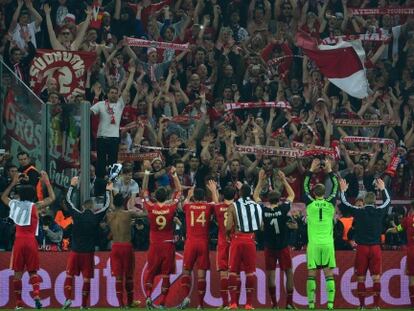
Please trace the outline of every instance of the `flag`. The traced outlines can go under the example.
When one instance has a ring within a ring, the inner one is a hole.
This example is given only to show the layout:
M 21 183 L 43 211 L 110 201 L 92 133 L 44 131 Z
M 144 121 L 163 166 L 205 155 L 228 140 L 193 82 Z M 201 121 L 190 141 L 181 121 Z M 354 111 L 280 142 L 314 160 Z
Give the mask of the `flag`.
M 58 83 L 58 92 L 65 97 L 68 97 L 74 93 L 78 93 L 83 94 L 85 91 L 85 80 L 87 71 L 96 60 L 96 52 L 84 52 L 66 51 L 50 50 L 36 49 L 36 55 L 33 60 L 30 69 L 30 86 L 36 94 L 40 94 L 47 86 L 48 79 L 55 78 Z
M 315 63 L 323 75 L 327 77 L 330 82 L 338 87 L 345 92 L 354 97 L 359 98 L 364 98 L 368 96 L 370 91 L 365 69 L 364 64 L 366 56 L 360 40 L 348 41 L 341 41 L 333 45 L 318 44 L 315 39 L 302 32 L 296 35 L 296 40 L 297 46 L 301 47 L 306 55 Z

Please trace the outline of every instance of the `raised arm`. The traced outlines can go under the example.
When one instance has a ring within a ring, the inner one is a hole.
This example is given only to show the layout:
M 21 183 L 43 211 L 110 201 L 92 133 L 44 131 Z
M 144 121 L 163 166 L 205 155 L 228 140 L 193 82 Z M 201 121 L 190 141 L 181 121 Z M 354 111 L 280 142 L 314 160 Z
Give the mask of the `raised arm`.
M 33 5 L 32 0 L 25 0 L 25 4 L 27 8 L 30 12 L 33 17 L 34 17 L 35 21 L 35 28 L 38 28 L 41 24 L 43 20 L 42 16 L 34 9 Z
M 23 0 L 17 0 L 17 3 L 18 5 L 13 15 L 11 23 L 9 27 L 9 33 L 13 33 L 17 25 L 19 16 L 20 16 L 21 10 L 23 6 Z
M 262 190 L 264 182 L 264 181 L 266 178 L 266 174 L 264 170 L 262 168 L 259 172 L 258 181 L 253 194 L 253 200 L 256 202 L 261 202 L 260 194 Z
M 108 184 L 107 182 L 103 205 L 101 209 L 98 209 L 94 211 L 94 214 L 98 214 L 103 212 L 107 210 L 111 204 L 112 198 L 113 184 L 114 183 L 110 182 Z
M 68 206 L 72 210 L 78 213 L 82 213 L 82 211 L 78 210 L 75 206 L 75 205 L 72 201 L 72 197 L 74 188 L 78 185 L 79 181 L 79 177 L 76 176 L 71 179 L 71 181 L 70 186 L 67 192 L 66 197 L 66 202 Z
M 293 202 L 295 198 L 295 194 L 292 188 L 288 182 L 286 177 L 284 173 L 280 170 L 279 169 L 278 174 L 279 178 L 281 179 L 288 196 L 287 196 L 286 200 L 290 202 Z
M 170 170 L 171 174 L 172 174 L 175 190 L 176 193 L 175 196 L 181 196 L 182 188 L 182 187 L 181 183 L 176 172 L 176 169 L 173 165 Z
M 335 205 L 335 201 L 338 190 L 338 180 L 334 173 L 332 171 L 332 164 L 330 159 L 327 159 L 325 162 L 325 172 L 330 175 L 329 176 L 332 183 L 332 187 L 331 192 L 327 198 L 325 199 L 328 201 L 334 205 Z
M 44 8 L 45 15 L 46 17 L 46 21 L 49 37 L 50 42 L 53 49 L 56 50 L 66 50 L 66 49 L 58 40 L 56 36 L 56 34 L 53 28 L 53 26 L 50 14 L 51 13 L 51 9 L 49 4 L 45 4 L 43 8 Z
M 41 180 L 46 187 L 48 192 L 48 197 L 41 201 L 36 203 L 36 205 L 40 208 L 50 206 L 56 199 L 56 197 L 52 186 L 49 179 L 48 175 L 45 171 L 41 171 L 40 173 L 41 177 Z
M 305 192 L 304 199 L 306 204 L 308 204 L 313 201 L 314 201 L 314 199 L 311 195 L 310 190 L 310 181 L 312 177 L 313 173 L 320 165 L 320 160 L 316 158 L 314 159 L 313 159 L 310 170 L 307 172 L 306 173 L 304 181 L 304 194 Z
M 343 205 L 342 204 L 343 209 L 347 210 L 348 212 L 353 213 L 354 208 L 355 209 L 357 209 L 359 208 L 349 203 L 346 198 L 345 193 L 347 191 L 348 187 L 348 185 L 345 179 L 340 179 L 339 183 L 340 187 L 340 198 Z
M 213 180 L 209 180 L 206 186 L 208 188 L 212 195 L 212 201 L 215 203 L 219 203 L 219 197 L 217 189 L 217 183 Z
M 126 102 L 126 99 L 133 81 L 136 69 L 135 66 L 130 64 L 128 69 L 129 73 L 128 79 L 125 87 L 121 95 L 122 99 L 123 97 L 124 102 Z
M 71 49 L 74 51 L 77 51 L 84 40 L 85 35 L 90 23 L 92 16 L 92 8 L 90 7 L 88 7 L 86 11 L 85 11 L 87 15 L 85 20 L 81 25 L 79 31 L 78 31 L 75 39 L 72 43 L 71 45 Z
M 1 196 L 1 199 L 4 204 L 8 206 L 11 200 L 10 201 L 9 195 L 11 191 L 19 182 L 19 175 L 17 174 L 15 174 L 10 184 L 4 191 Z
M 377 187 L 381 190 L 383 199 L 383 204 L 379 206 L 376 207 L 379 208 L 385 208 L 389 206 L 391 202 L 391 200 L 388 192 L 386 188 L 385 189 L 385 184 L 383 180 L 378 178 L 375 182 Z

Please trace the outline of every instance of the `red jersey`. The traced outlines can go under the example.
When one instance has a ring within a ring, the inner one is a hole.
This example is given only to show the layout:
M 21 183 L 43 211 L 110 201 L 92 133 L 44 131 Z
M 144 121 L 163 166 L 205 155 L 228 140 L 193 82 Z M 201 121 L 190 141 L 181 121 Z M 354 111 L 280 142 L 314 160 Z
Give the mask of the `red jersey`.
M 407 237 L 407 244 L 409 247 L 413 247 L 414 245 L 414 214 L 408 214 L 403 220 L 401 224 L 401 227 L 406 231 Z
M 165 204 L 161 205 L 156 203 L 152 203 L 147 197 L 144 202 L 144 207 L 148 213 L 148 217 L 150 225 L 150 243 L 170 242 L 174 241 L 174 220 L 175 212 L 177 208 L 178 200 L 181 194 L 179 193 L 175 193 L 173 201 L 169 204 Z
M 187 239 L 201 239 L 208 240 L 210 219 L 214 209 L 214 204 L 206 202 L 193 202 L 184 204 L 183 209 L 186 218 L 186 225 Z
M 226 240 L 226 228 L 227 220 L 228 212 L 227 214 L 228 209 L 233 203 L 229 205 L 223 202 L 215 205 L 214 210 L 218 225 L 218 239 L 219 243 L 221 242 L 225 242 Z

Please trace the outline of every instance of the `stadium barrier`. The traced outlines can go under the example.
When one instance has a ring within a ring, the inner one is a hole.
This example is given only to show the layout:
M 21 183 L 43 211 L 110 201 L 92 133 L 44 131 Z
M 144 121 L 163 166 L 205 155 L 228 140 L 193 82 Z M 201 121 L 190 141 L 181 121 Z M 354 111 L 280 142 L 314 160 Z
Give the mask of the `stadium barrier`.
M 381 293 L 381 306 L 387 308 L 399 308 L 409 306 L 408 283 L 408 278 L 405 274 L 405 265 L 406 257 L 404 251 L 383 251 L 383 273 L 381 279 L 382 288 Z M 65 267 L 68 253 L 54 253 L 42 252 L 40 256 L 41 269 L 39 273 L 43 281 L 41 285 L 41 293 L 43 307 L 60 307 L 65 300 L 63 287 L 65 276 Z M 115 279 L 111 276 L 109 254 L 108 252 L 97 252 L 95 256 L 95 272 L 90 299 L 91 305 L 97 307 L 118 307 L 115 291 Z M 338 267 L 335 272 L 336 276 L 336 308 L 348 308 L 357 306 L 356 285 L 353 266 L 355 251 L 337 251 L 336 256 Z M 294 296 L 294 303 L 299 307 L 306 307 L 306 254 L 302 252 L 292 252 L 295 287 Z M 11 253 L 3 252 L 0 256 L 0 308 L 12 308 L 14 304 L 12 285 L 13 271 L 8 268 Z M 219 276 L 216 270 L 215 260 L 216 252 L 210 252 L 211 268 L 207 275 L 207 290 L 205 298 L 206 306 L 217 307 L 221 305 L 221 301 L 219 290 Z M 270 307 L 270 301 L 266 285 L 263 252 L 258 252 L 256 274 L 258 278 L 255 307 Z M 171 276 L 171 288 L 167 300 L 167 306 L 177 306 L 182 300 L 180 278 L 182 270 L 182 253 L 176 253 L 176 274 Z M 135 298 L 144 301 L 144 292 L 143 279 L 146 269 L 146 252 L 135 252 Z M 276 296 L 280 302 L 278 306 L 284 306 L 285 296 L 284 279 L 279 268 L 276 270 Z M 34 307 L 34 302 L 30 295 L 31 288 L 28 275 L 26 272 L 23 277 L 23 290 L 22 295 L 24 302 L 29 306 Z M 316 293 L 318 304 L 325 304 L 327 300 L 325 292 L 325 282 L 323 275 L 317 278 L 318 285 Z M 82 282 L 81 278 L 76 278 L 73 307 L 80 306 Z M 153 297 L 156 305 L 161 289 L 161 280 L 155 280 Z M 193 303 L 197 301 L 197 292 L 193 285 L 192 291 Z M 241 304 L 245 304 L 245 293 L 242 289 L 240 300 Z M 366 305 L 373 304 L 373 296 L 366 298 Z M 372 282 L 368 277 L 367 288 L 372 287 Z M 244 284 L 244 277 L 242 273 L 242 287 Z

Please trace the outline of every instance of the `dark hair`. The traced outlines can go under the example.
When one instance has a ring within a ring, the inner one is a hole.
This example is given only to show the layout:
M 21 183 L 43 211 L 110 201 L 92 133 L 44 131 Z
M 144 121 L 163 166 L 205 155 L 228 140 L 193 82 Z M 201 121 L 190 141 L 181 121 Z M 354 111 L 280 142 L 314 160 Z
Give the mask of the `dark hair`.
M 122 170 L 122 174 L 126 174 L 133 173 L 133 167 L 130 165 L 124 165 Z
M 114 86 L 110 86 L 108 89 L 108 93 L 111 91 L 109 90 L 115 89 L 118 93 L 119 91 L 118 87 Z
M 116 194 L 113 198 L 113 203 L 116 208 L 120 208 L 123 207 L 124 201 L 124 199 L 121 193 Z
M 280 194 L 275 191 L 270 191 L 268 195 L 268 199 L 270 204 L 276 204 L 278 203 L 280 198 Z
M 325 193 L 325 187 L 324 185 L 319 183 L 320 184 L 316 184 L 313 191 L 316 197 L 323 197 Z
M 159 187 L 155 192 L 155 196 L 156 200 L 160 203 L 162 203 L 166 201 L 168 196 L 168 192 L 166 188 L 164 187 Z
M 82 205 L 83 208 L 87 210 L 91 210 L 92 209 L 94 205 L 94 201 L 92 199 L 88 199 L 84 201 Z
M 17 157 L 24 155 L 27 155 L 29 158 L 29 154 L 25 151 L 21 151 L 17 153 Z
M 194 193 L 194 199 L 197 201 L 203 201 L 205 198 L 205 190 L 201 188 L 195 188 Z
M 31 185 L 25 185 L 27 184 L 23 185 L 19 185 L 17 188 L 17 191 L 20 198 L 20 201 L 24 201 L 35 202 L 37 201 L 37 196 L 35 188 Z
M 15 47 L 11 49 L 10 52 L 11 55 L 15 53 L 13 52 L 20 51 L 21 51 L 20 48 Z
M 243 199 L 247 199 L 246 198 L 251 196 L 251 187 L 248 185 L 247 184 L 243 184 L 240 190 L 240 195 Z
M 233 200 L 235 196 L 236 192 L 235 188 L 232 186 L 226 186 L 223 191 L 223 195 L 225 200 Z
M 174 164 L 176 167 L 179 163 L 180 164 L 186 165 L 185 164 L 181 159 L 182 158 L 178 159 L 177 159 Z

